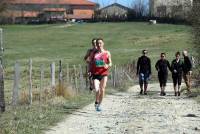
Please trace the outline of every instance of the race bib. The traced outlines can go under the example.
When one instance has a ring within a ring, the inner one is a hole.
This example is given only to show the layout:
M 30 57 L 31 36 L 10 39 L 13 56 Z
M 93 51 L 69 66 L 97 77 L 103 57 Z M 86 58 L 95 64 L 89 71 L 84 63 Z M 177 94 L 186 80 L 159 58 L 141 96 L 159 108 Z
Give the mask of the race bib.
M 105 63 L 103 60 L 97 60 L 95 61 L 96 67 L 104 67 Z

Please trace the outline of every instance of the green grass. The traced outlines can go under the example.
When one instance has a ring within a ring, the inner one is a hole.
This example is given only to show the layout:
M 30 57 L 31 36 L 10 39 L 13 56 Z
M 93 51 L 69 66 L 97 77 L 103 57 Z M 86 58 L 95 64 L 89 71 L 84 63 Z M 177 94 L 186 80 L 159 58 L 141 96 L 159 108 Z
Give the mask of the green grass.
M 27 62 L 29 58 L 32 58 L 34 63 L 48 63 L 52 61 L 57 61 L 61 59 L 65 62 L 71 64 L 84 64 L 83 57 L 86 51 L 90 46 L 91 39 L 95 37 L 102 37 L 105 41 L 105 45 L 106 49 L 110 50 L 112 55 L 113 63 L 116 64 L 125 63 L 130 60 L 136 60 L 138 56 L 140 56 L 142 49 L 149 49 L 149 55 L 152 59 L 154 64 L 156 59 L 158 59 L 161 52 L 166 52 L 168 59 L 172 60 L 176 51 L 186 49 L 192 50 L 191 45 L 192 44 L 190 32 L 191 28 L 189 26 L 177 25 L 160 24 L 156 25 L 149 25 L 146 23 L 96 23 L 92 24 L 81 24 L 66 28 L 59 25 L 41 25 L 31 26 L 24 25 L 0 26 L 4 28 L 5 52 L 5 62 L 7 66 L 13 65 L 16 60 L 23 62 Z
M 41 107 L 36 103 L 35 103 L 31 106 L 19 106 L 15 108 L 11 107 L 12 106 L 7 107 L 7 111 L 3 114 L 0 114 L 0 134 L 39 134 L 46 130 L 49 126 L 53 126 L 57 122 L 63 119 L 66 115 L 71 113 L 79 109 L 88 104 L 94 99 L 93 95 L 87 94 L 85 93 L 73 98 L 66 100 L 60 97 L 61 98 L 54 98 L 54 100 L 49 100 L 41 105 Z
M 95 37 L 100 37 L 104 38 L 105 44 L 105 48 L 111 52 L 112 56 L 113 64 L 123 64 L 134 60 L 136 61 L 141 54 L 142 49 L 149 49 L 149 56 L 152 61 L 152 66 L 154 75 L 156 75 L 155 71 L 154 66 L 156 62 L 159 58 L 161 52 L 167 52 L 167 59 L 171 62 L 174 57 L 175 51 L 181 51 L 186 48 L 191 54 L 194 54 L 194 50 L 193 45 L 191 38 L 191 26 L 164 24 L 150 25 L 147 23 L 142 23 L 128 22 L 124 23 L 107 23 L 77 24 L 70 27 L 65 27 L 62 23 L 62 25 L 57 24 L 55 25 L 5 25 L 1 26 L 4 31 L 4 42 L 5 50 L 4 57 L 5 69 L 8 77 L 12 77 L 11 74 L 13 74 L 13 69 L 15 61 L 19 61 L 21 66 L 21 70 L 28 70 L 28 62 L 29 58 L 33 58 L 33 69 L 39 73 L 39 69 L 42 63 L 43 65 L 44 63 L 46 72 L 49 71 L 49 65 L 54 61 L 58 66 L 58 61 L 62 60 L 63 65 L 69 64 L 71 67 L 75 64 L 80 64 L 85 65 L 83 58 L 87 50 L 87 49 L 91 47 L 91 39 Z

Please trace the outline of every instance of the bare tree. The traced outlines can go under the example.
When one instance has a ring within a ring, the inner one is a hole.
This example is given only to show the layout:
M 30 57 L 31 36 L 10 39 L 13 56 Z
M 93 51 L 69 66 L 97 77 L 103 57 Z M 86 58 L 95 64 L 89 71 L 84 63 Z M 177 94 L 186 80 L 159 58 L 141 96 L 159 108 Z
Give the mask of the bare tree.
M 142 17 L 146 15 L 147 15 L 147 9 L 148 11 L 147 4 L 146 5 L 145 0 L 134 0 L 131 5 L 132 7 L 135 11 L 137 17 Z
M 190 19 L 192 23 L 194 34 L 195 46 L 196 44 L 195 48 L 198 48 L 196 49 L 198 54 L 199 54 L 198 57 L 200 58 L 200 53 L 199 53 L 200 49 L 200 1 L 198 0 L 194 0 L 192 11 L 191 19 Z
M 0 13 L 4 11 L 4 9 L 5 11 L 7 7 L 7 3 L 6 0 L 0 0 Z

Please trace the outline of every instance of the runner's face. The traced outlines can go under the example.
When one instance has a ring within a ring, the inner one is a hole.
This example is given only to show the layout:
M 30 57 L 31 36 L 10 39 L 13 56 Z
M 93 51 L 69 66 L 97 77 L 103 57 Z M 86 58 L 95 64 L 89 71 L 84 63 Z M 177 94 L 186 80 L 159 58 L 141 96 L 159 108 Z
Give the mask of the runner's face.
M 97 48 L 96 44 L 96 40 L 95 39 L 92 43 L 93 48 Z
M 99 49 L 103 49 L 104 43 L 102 40 L 98 40 L 97 45 L 98 50 Z

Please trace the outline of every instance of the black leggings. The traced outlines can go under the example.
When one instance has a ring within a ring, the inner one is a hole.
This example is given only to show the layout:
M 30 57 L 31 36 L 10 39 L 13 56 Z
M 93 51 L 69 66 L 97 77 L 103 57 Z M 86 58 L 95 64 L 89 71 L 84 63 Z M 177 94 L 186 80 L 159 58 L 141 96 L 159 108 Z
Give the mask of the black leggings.
M 172 77 L 174 86 L 177 86 L 177 83 L 179 87 L 180 86 L 182 81 L 182 74 L 172 74 Z
M 168 75 L 167 73 L 158 73 L 158 77 L 160 85 L 160 87 L 166 86 Z

